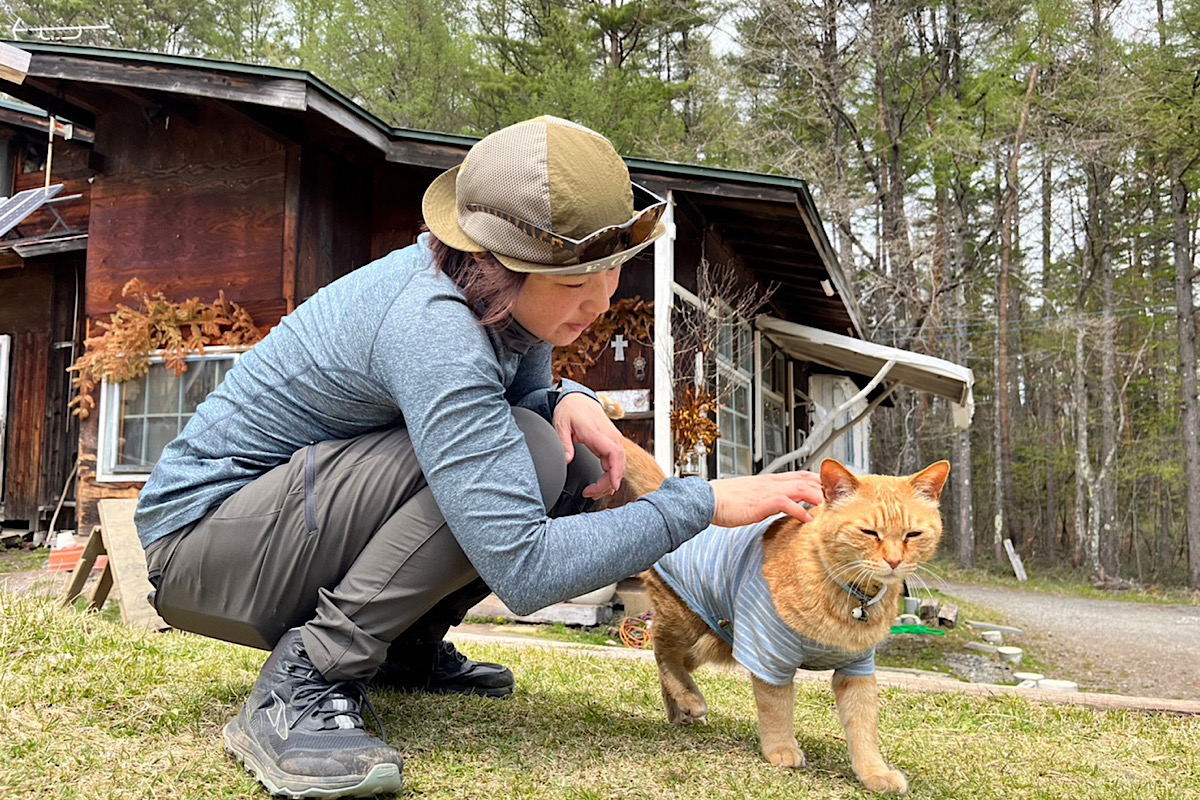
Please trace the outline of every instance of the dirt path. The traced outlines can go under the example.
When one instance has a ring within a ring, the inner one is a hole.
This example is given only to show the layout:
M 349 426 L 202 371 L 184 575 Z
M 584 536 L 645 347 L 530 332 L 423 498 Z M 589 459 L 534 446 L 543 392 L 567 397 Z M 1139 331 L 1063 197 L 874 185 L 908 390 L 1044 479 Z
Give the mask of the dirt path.
M 1060 667 L 1064 673 L 1046 676 L 1078 681 L 1082 690 L 1116 692 L 1124 694 L 1179 699 L 1200 699 L 1200 607 L 1161 606 L 1106 600 L 1065 597 L 1021 590 L 949 583 L 938 588 L 954 598 L 996 610 L 1025 633 L 1011 642 L 1027 647 L 1045 662 Z

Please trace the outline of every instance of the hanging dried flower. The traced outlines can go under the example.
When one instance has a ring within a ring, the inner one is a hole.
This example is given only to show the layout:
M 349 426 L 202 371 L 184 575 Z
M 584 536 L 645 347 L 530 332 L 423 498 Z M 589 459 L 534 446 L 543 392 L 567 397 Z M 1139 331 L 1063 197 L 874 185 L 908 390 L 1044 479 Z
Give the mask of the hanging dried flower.
M 683 462 L 686 453 L 696 450 L 698 444 L 709 449 L 720 436 L 718 425 L 710 416 L 716 413 L 717 405 L 716 398 L 704 389 L 688 384 L 679 394 L 671 414 L 672 432 L 676 447 L 677 461 Z
M 136 277 L 123 286 L 122 296 L 136 295 L 140 303 L 139 309 L 119 304 L 107 322 L 96 323 L 103 333 L 93 336 L 89 322 L 84 352 L 69 369 L 76 394 L 70 404 L 77 416 L 85 419 L 95 405 L 94 388 L 103 379 L 118 383 L 141 377 L 148 372 L 154 351 L 163 350 L 165 365 L 178 376 L 187 370 L 186 358 L 193 354 L 203 355 L 205 346 L 249 346 L 261 340 L 263 335 L 245 309 L 226 299 L 222 291 L 213 303 L 203 303 L 197 298 L 176 302 L 167 300 L 161 289 L 154 289 Z

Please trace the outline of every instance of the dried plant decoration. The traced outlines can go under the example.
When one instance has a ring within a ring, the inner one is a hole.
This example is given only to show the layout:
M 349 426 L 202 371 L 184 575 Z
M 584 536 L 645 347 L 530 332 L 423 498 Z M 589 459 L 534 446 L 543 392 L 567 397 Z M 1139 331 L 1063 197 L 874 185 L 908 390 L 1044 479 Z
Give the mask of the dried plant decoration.
M 600 317 L 571 344 L 554 350 L 552 367 L 554 375 L 561 379 L 579 380 L 593 366 L 614 335 L 619 332 L 623 333 L 629 340 L 653 348 L 653 331 L 654 319 L 653 302 L 644 300 L 638 296 L 621 300 L 613 304 L 609 311 Z
M 690 383 L 680 391 L 670 415 L 672 432 L 675 444 L 677 463 L 683 463 L 689 453 L 698 452 L 697 447 L 711 448 L 720 436 L 718 425 L 712 418 L 717 409 L 717 400 L 711 393 Z
M 141 377 L 149 371 L 153 353 L 162 351 L 165 364 L 178 377 L 187 370 L 186 358 L 191 355 L 203 355 L 205 346 L 247 347 L 262 339 L 263 335 L 246 309 L 226 299 L 222 290 L 215 301 L 207 303 L 195 298 L 177 302 L 167 299 L 162 291 L 135 277 L 122 288 L 122 297 L 136 296 L 138 308 L 119 304 L 107 322 L 95 323 L 102 332 L 94 336 L 89 322 L 84 352 L 69 369 L 76 395 L 69 404 L 77 416 L 86 419 L 95 406 L 94 391 L 97 384 L 104 379 L 118 383 Z

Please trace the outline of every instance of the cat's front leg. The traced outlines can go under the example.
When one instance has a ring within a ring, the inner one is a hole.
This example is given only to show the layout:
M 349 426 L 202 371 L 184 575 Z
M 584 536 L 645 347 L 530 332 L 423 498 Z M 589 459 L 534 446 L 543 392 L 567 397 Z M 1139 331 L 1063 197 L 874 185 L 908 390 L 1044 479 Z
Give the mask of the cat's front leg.
M 672 724 L 707 724 L 707 704 L 698 686 L 692 678 L 684 660 L 656 642 L 655 647 L 655 655 L 659 670 L 663 701 L 669 720 Z
M 906 793 L 908 786 L 907 780 L 903 773 L 890 767 L 884 760 L 880 751 L 878 732 L 878 689 L 875 676 L 845 676 L 834 674 L 832 685 L 840 720 L 845 732 L 854 773 L 867 788 L 876 792 Z
M 805 757 L 795 738 L 794 731 L 794 685 L 775 686 L 752 676 L 754 692 L 758 715 L 761 748 L 765 758 L 774 765 L 791 768 L 804 768 L 806 763 Z

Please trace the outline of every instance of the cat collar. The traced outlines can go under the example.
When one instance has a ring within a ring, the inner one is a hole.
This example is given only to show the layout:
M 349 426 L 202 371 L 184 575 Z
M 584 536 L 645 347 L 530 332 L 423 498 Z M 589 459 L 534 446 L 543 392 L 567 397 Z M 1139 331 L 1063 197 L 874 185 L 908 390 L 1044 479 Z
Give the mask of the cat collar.
M 865 623 L 869 620 L 868 608 L 881 600 L 888 590 L 886 583 L 874 597 L 870 597 L 858 588 L 840 581 L 830 576 L 835 583 L 858 601 L 860 605 L 851 611 L 851 616 L 855 619 Z

